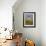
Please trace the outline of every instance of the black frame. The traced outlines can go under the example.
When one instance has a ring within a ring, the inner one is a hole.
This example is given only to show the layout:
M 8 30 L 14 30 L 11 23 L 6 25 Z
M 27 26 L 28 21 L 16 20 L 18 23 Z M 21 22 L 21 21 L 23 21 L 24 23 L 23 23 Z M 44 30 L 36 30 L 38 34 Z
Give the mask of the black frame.
M 35 28 L 36 26 L 36 12 L 23 12 L 23 27 L 27 28 L 31 27 L 29 28 Z M 30 13 L 34 14 L 34 26 L 25 26 L 24 23 L 24 13 Z

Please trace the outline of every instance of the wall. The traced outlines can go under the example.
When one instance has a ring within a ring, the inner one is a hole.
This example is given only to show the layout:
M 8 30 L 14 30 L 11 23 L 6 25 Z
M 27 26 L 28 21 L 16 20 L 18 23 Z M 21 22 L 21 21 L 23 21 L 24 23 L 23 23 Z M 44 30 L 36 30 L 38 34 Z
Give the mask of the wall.
M 12 14 L 13 16 L 12 11 L 12 7 L 16 1 L 17 0 L 0 0 L 0 31 L 1 35 L 0 33 L 0 38 L 5 38 L 5 34 L 6 36 L 10 35 L 10 33 L 7 29 L 7 32 L 3 31 L 4 29 L 2 31 L 1 27 L 5 28 L 3 27 L 5 27 L 9 29 L 10 30 L 11 30 L 13 25 L 11 24 L 13 23 L 12 18 Z M 9 38 L 8 36 L 7 38 Z M 2 32 L 2 33 L 1 34 L 1 32 Z
M 36 46 L 41 46 L 41 0 L 23 0 L 23 2 L 19 4 L 22 4 L 17 7 L 18 8 L 15 7 L 15 9 L 13 9 L 14 15 L 15 22 L 14 20 L 15 28 L 15 32 L 17 29 L 18 32 L 22 32 L 23 34 L 24 39 L 27 39 L 25 38 L 33 40 L 35 42 Z M 25 12 L 25 11 L 29 12 L 27 11 L 32 12 L 36 12 L 36 28 L 23 28 L 23 12 Z M 17 5 L 13 5 L 15 6 L 16 6 Z
M 46 46 L 46 0 L 42 0 L 41 3 L 41 34 L 42 46 Z
M 17 0 L 0 0 L 0 27 L 8 27 L 6 28 L 12 29 L 12 7 L 16 1 Z

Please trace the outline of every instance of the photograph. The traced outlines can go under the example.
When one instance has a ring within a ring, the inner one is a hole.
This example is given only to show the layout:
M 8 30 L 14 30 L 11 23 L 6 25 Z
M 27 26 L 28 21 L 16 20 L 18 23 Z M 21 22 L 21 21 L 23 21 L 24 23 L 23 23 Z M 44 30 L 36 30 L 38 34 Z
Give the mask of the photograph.
M 34 12 L 24 12 L 23 15 L 23 27 L 35 27 L 36 25 L 36 13 Z

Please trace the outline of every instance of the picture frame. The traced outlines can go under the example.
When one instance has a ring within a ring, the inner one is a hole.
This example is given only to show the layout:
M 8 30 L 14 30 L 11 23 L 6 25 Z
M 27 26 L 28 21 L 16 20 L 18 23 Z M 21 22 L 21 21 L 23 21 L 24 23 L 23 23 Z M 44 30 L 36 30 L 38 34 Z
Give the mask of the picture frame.
M 36 12 L 23 12 L 23 27 L 29 27 L 33 28 L 36 27 Z

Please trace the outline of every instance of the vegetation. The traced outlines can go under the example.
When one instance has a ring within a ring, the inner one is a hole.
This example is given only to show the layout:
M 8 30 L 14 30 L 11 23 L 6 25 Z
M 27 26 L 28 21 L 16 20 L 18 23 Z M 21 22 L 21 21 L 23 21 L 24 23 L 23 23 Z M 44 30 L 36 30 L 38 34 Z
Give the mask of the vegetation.
M 33 21 L 31 19 L 29 20 L 25 20 L 25 24 L 28 25 L 33 25 Z

